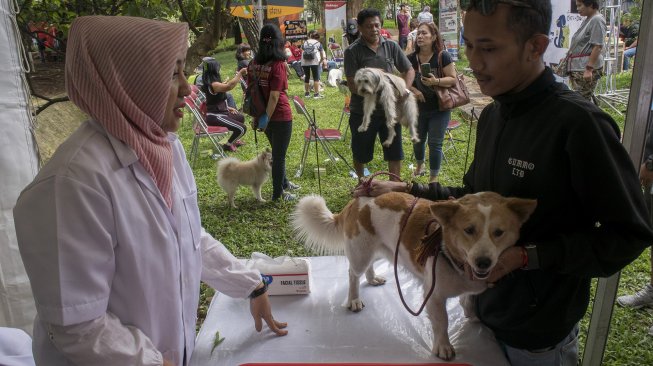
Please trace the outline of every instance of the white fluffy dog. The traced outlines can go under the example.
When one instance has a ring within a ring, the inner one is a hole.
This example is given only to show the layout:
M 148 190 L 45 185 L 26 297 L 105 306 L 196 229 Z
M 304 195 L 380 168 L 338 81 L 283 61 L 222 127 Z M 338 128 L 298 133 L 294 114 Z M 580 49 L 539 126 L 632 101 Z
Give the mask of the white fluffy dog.
M 418 110 L 416 101 L 414 95 L 407 91 L 405 81 L 400 77 L 376 68 L 364 68 L 358 70 L 355 75 L 355 82 L 357 93 L 364 97 L 364 114 L 362 124 L 357 130 L 362 133 L 368 129 L 370 122 L 370 118 L 378 103 L 381 103 L 384 107 L 388 132 L 388 138 L 382 143 L 386 147 L 390 146 L 395 136 L 394 127 L 398 120 L 401 125 L 408 128 L 411 136 L 411 141 L 415 143 L 419 142 L 416 128 L 418 119 Z
M 333 69 L 328 72 L 327 86 L 328 85 L 332 87 L 336 87 L 338 83 L 338 81 L 342 79 L 343 74 L 341 70 L 339 69 Z
M 217 181 L 227 194 L 229 203 L 231 207 L 236 208 L 234 201 L 234 197 L 239 185 L 250 185 L 256 199 L 260 202 L 265 202 L 261 195 L 261 187 L 267 181 L 272 169 L 272 155 L 270 150 L 266 148 L 266 151 L 262 152 L 256 157 L 248 161 L 243 162 L 233 157 L 224 158 L 217 163 Z

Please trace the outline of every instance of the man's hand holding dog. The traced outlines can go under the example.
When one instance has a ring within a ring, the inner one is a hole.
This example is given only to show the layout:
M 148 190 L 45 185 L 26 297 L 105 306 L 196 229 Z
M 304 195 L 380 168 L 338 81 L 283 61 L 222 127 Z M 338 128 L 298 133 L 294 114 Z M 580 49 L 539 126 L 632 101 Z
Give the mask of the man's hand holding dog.
M 369 186 L 361 184 L 354 189 L 353 194 L 354 197 L 368 196 L 373 197 L 379 196 L 385 193 L 392 192 L 407 192 L 408 183 L 404 182 L 390 181 L 373 180 Z
M 418 102 L 422 102 L 423 103 L 425 102 L 425 98 L 423 94 L 420 90 L 416 88 L 411 86 L 410 89 L 410 90 L 413 94 Z
M 250 310 L 255 322 L 255 328 L 257 332 L 261 332 L 263 320 L 267 323 L 268 327 L 279 336 L 284 336 L 288 334 L 288 331 L 283 329 L 287 327 L 287 323 L 276 321 L 273 317 L 267 292 L 262 294 L 250 300 Z
M 510 272 L 522 268 L 523 264 L 523 248 L 518 246 L 513 246 L 505 250 L 499 257 L 497 264 L 491 272 L 489 277 L 485 280 L 488 284 L 488 287 L 493 287 L 494 284 Z
M 653 171 L 647 169 L 646 164 L 647 163 L 645 163 L 641 165 L 639 175 L 640 181 L 642 185 L 642 186 L 646 187 L 650 186 L 653 182 Z

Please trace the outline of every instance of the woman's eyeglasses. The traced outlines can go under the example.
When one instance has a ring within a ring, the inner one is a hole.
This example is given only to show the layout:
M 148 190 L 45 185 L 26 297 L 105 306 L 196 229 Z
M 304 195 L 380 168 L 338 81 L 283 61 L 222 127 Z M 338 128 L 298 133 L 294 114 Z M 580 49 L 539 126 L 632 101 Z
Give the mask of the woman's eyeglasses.
M 468 10 L 472 7 L 478 11 L 484 16 L 488 16 L 494 13 L 498 4 L 501 3 L 513 6 L 527 8 L 532 9 L 531 5 L 523 1 L 517 0 L 461 0 L 460 2 L 462 10 Z

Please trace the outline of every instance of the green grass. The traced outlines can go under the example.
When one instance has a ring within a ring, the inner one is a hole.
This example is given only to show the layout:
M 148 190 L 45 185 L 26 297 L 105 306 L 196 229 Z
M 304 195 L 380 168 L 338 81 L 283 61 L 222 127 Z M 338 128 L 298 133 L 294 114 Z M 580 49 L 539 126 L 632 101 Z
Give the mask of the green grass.
M 237 209 L 228 209 L 226 196 L 216 183 L 215 162 L 207 155 L 211 144 L 204 140 L 200 149 L 206 153 L 197 159 L 193 172 L 197 181 L 203 224 L 207 231 L 220 240 L 238 257 L 248 257 L 255 251 L 262 252 L 274 257 L 290 253 L 296 256 L 311 256 L 292 236 L 288 221 L 288 217 L 294 207 L 293 203 L 280 202 L 260 204 L 256 202 L 249 188 L 241 187 L 236 196 Z M 348 168 L 341 162 L 325 162 L 326 155 L 319 149 L 320 166 L 326 167 L 327 173 L 321 177 L 321 191 L 313 169 L 317 167 L 314 144 L 310 149 L 304 173 L 300 178 L 294 178 L 300 159 L 303 143 L 303 132 L 308 127 L 304 117 L 296 113 L 293 108 L 293 133 L 286 161 L 287 177 L 301 186 L 300 195 L 315 193 L 324 196 L 330 209 L 337 213 L 350 198 L 350 191 L 356 183 L 348 174 Z M 642 310 L 632 310 L 615 307 L 611 328 L 603 365 L 613 366 L 632 365 L 653 365 L 653 337 L 646 334 L 653 321 L 652 313 Z M 318 100 L 305 100 L 309 112 L 314 112 L 320 128 L 338 128 L 339 121 L 344 100 L 336 88 L 325 87 L 326 98 Z M 648 250 L 622 272 L 619 295 L 632 293 L 648 282 L 650 271 Z M 446 185 L 460 185 L 465 168 L 466 142 L 455 142 L 456 151 L 451 149 L 446 152 L 447 161 L 442 163 L 441 182 Z M 243 160 L 250 159 L 269 145 L 264 135 L 258 132 L 258 145 L 254 139 L 254 134 L 249 129 L 244 138 L 247 144 L 231 155 Z M 229 50 L 214 55 L 222 65 L 223 75 L 231 76 L 236 64 L 233 51 Z M 401 172 L 404 179 L 410 179 L 409 165 L 413 160 L 411 144 L 404 131 L 403 143 L 405 158 Z M 203 285 L 200 301 L 198 327 L 205 316 L 213 291 Z M 303 82 L 292 72 L 290 77 L 288 95 L 304 96 Z M 473 147 L 475 136 L 475 129 L 469 129 L 469 124 L 464 124 L 454 132 L 456 139 L 469 140 Z M 185 147 L 189 152 L 192 139 L 189 117 L 180 128 L 180 135 Z M 376 145 L 375 158 L 368 166 L 371 171 L 387 170 L 387 164 L 382 160 L 380 145 Z M 351 163 L 351 155 L 348 143 L 341 141 L 331 145 Z M 624 73 L 618 77 L 618 87 L 629 85 L 631 73 Z M 589 317 L 585 316 L 581 325 L 581 348 L 583 347 Z M 271 181 L 263 187 L 263 198 L 271 198 Z M 232 91 L 239 105 L 243 97 L 239 87 Z M 623 129 L 624 116 L 612 115 Z M 461 60 L 457 65 L 460 70 L 468 64 Z M 346 116 L 340 129 L 344 133 L 347 122 Z M 452 118 L 462 120 L 457 111 Z M 420 178 L 423 183 L 427 178 Z

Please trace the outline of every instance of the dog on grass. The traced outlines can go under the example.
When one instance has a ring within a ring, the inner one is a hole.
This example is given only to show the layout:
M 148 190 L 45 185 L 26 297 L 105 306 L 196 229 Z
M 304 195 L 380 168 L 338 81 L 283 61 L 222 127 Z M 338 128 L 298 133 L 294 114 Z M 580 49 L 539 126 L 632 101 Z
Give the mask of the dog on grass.
M 418 121 L 418 112 L 417 103 L 414 95 L 407 90 L 405 81 L 400 77 L 376 68 L 363 68 L 356 71 L 354 79 L 356 87 L 357 93 L 365 98 L 363 107 L 364 113 L 363 120 L 358 129 L 359 133 L 367 130 L 369 126 L 372 113 L 376 108 L 378 103 L 382 104 L 384 108 L 388 133 L 388 137 L 382 144 L 386 147 L 390 146 L 396 134 L 394 130 L 397 121 L 403 126 L 408 128 L 413 143 L 419 142 L 416 128 Z
M 462 295 L 481 294 L 487 287 L 485 280 L 495 266 L 501 253 L 515 244 L 518 239 L 521 225 L 529 218 L 536 206 L 536 200 L 503 197 L 493 192 L 484 192 L 467 195 L 459 199 L 435 202 L 416 198 L 406 193 L 393 192 L 376 197 L 358 197 L 350 201 L 340 213 L 334 214 L 328 209 L 322 197 L 313 195 L 302 198 L 291 215 L 291 222 L 296 236 L 308 248 L 324 254 L 338 254 L 345 253 L 349 260 L 349 290 L 347 303 L 350 310 L 356 312 L 362 311 L 364 304 L 359 293 L 359 277 L 364 274 L 369 285 L 384 285 L 385 279 L 375 274 L 373 264 L 376 259 L 384 256 L 392 262 L 396 246 L 400 245 L 398 264 L 422 281 L 425 299 L 436 278 L 434 290 L 425 307 L 433 328 L 434 335 L 432 353 L 443 360 L 450 360 L 456 355 L 448 335 L 448 317 L 446 311 L 446 299 Z M 471 302 L 460 298 L 467 317 L 472 317 Z M 465 267 L 469 268 L 476 280 L 470 278 L 465 272 Z M 426 227 L 432 227 L 431 232 L 438 235 L 425 235 Z
M 332 87 L 336 87 L 338 83 L 342 78 L 343 74 L 341 70 L 339 69 L 331 69 L 328 73 L 327 81 L 327 85 Z
M 217 182 L 227 194 L 229 203 L 231 207 L 236 208 L 234 201 L 234 197 L 238 187 L 242 185 L 250 186 L 256 198 L 260 202 L 265 202 L 261 195 L 261 189 L 263 184 L 268 180 L 272 167 L 272 155 L 270 150 L 267 149 L 251 160 L 243 162 L 233 157 L 224 158 L 217 163 Z

